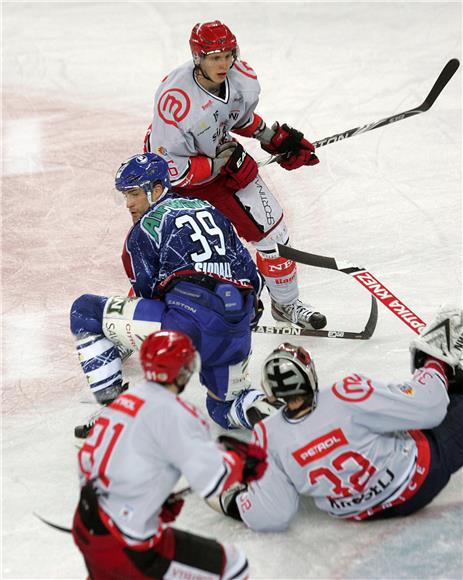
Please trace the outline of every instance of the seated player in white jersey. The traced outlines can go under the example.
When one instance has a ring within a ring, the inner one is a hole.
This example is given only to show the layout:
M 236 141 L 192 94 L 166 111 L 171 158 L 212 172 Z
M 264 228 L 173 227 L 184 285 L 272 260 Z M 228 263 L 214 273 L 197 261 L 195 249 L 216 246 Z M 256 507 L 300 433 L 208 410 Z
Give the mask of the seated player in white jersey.
M 231 544 L 224 544 L 167 526 L 177 518 L 184 500 L 172 491 L 183 473 L 193 491 L 205 498 L 210 498 L 224 491 L 235 482 L 249 482 L 262 476 L 266 468 L 266 453 L 260 447 L 225 437 L 226 446 L 218 444 L 212 440 L 206 420 L 194 406 L 179 397 L 198 366 L 198 355 L 190 339 L 184 334 L 174 331 L 160 331 L 148 336 L 143 343 L 139 354 L 146 379 L 117 398 L 101 414 L 78 454 L 78 462 L 81 493 L 73 523 L 73 538 L 84 558 L 90 577 L 94 580 L 110 580 L 156 578 L 200 578 L 206 580 L 245 580 L 249 575 L 247 559 L 242 550 Z
M 257 424 L 254 429 L 254 441 L 260 442 L 267 449 L 269 466 L 264 478 L 248 486 L 236 485 L 222 494 L 220 500 L 221 509 L 227 515 L 244 521 L 246 525 L 257 531 L 281 531 L 287 528 L 297 511 L 300 494 L 313 497 L 317 507 L 335 517 L 351 520 L 371 520 L 410 515 L 430 503 L 447 484 L 451 476 L 463 466 L 463 310 L 446 308 L 440 310 L 435 320 L 410 344 L 413 378 L 399 383 L 376 381 L 364 375 L 354 373 L 334 383 L 331 387 L 319 390 L 314 362 L 309 351 L 285 343 L 269 355 L 263 366 L 263 389 L 286 403 L 278 413 Z
M 289 237 L 281 206 L 260 175 L 256 162 L 230 133 L 259 140 L 263 149 L 272 154 L 279 154 L 278 163 L 288 171 L 319 163 L 312 144 L 304 138 L 303 134 L 285 124 L 275 123 L 270 129 L 260 116 L 254 112 L 259 100 L 260 86 L 255 72 L 247 63 L 239 59 L 239 50 L 236 38 L 226 25 L 217 21 L 195 25 L 191 33 L 190 44 L 193 59 L 173 71 L 164 78 L 155 94 L 153 119 L 145 139 L 145 152 L 150 151 L 162 155 L 169 164 L 171 182 L 175 192 L 209 201 L 230 219 L 240 236 L 254 245 L 257 251 L 257 266 L 265 277 L 271 300 L 273 317 L 277 320 L 311 329 L 320 329 L 326 326 L 326 317 L 299 299 L 298 282 L 295 262 L 280 257 L 275 250 L 276 243 L 289 244 Z

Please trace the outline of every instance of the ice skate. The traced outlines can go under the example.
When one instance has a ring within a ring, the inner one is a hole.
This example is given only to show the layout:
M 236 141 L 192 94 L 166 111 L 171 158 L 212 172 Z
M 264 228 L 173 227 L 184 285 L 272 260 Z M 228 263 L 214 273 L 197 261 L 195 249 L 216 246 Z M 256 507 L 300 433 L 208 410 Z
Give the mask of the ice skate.
M 271 309 L 272 316 L 275 320 L 289 323 L 302 328 L 313 330 L 318 330 L 323 328 L 327 325 L 327 320 L 325 316 L 319 312 L 314 310 L 312 306 L 308 304 L 305 304 L 298 299 L 294 302 L 290 304 L 280 304 L 272 300 Z
M 109 391 L 111 396 L 108 395 L 107 399 L 102 401 L 103 406 L 94 413 L 85 424 L 77 425 L 74 429 L 74 435 L 76 438 L 83 439 L 87 438 L 96 421 L 106 406 L 112 403 L 119 395 L 127 390 L 129 386 L 129 382 L 123 383 L 125 384 L 110 387 L 107 391 Z

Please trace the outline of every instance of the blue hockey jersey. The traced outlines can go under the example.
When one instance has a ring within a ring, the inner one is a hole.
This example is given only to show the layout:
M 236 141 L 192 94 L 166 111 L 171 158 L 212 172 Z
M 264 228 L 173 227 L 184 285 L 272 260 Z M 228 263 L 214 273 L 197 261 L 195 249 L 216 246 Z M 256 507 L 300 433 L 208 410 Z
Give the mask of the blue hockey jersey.
M 209 203 L 203 200 L 179 197 L 172 193 L 168 193 L 159 202 L 152 206 L 130 230 L 125 242 L 122 257 L 125 270 L 136 295 L 145 298 L 156 298 L 160 293 L 159 285 L 174 273 L 186 270 L 193 270 L 201 274 L 213 274 L 222 278 L 252 284 L 258 296 L 262 285 L 261 278 L 249 253 L 237 236 L 229 220 Z

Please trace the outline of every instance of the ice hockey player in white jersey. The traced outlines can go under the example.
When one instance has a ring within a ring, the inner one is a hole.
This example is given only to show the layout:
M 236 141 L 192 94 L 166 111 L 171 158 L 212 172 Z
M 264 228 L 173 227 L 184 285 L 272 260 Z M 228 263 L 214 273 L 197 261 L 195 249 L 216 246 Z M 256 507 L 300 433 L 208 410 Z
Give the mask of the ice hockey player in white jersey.
M 226 25 L 217 21 L 194 25 L 190 39 L 193 60 L 177 68 L 163 79 L 155 95 L 153 119 L 145 139 L 145 150 L 162 155 L 168 163 L 173 191 L 184 196 L 204 199 L 222 211 L 234 225 L 239 235 L 256 246 L 257 266 L 265 277 L 272 303 L 272 314 L 275 319 L 303 327 L 320 329 L 326 326 L 326 317 L 311 306 L 300 301 L 295 262 L 280 257 L 275 251 L 276 243 L 288 244 L 289 238 L 280 205 L 259 174 L 256 162 L 230 133 L 259 140 L 264 151 L 279 155 L 278 163 L 287 170 L 314 165 L 319 162 L 312 144 L 304 138 L 303 134 L 285 124 L 276 123 L 270 128 L 255 111 L 259 99 L 260 87 L 255 71 L 245 62 L 239 59 L 237 39 Z
M 227 515 L 242 520 L 252 529 L 258 531 L 281 531 L 287 528 L 298 509 L 299 494 L 313 497 L 317 507 L 335 517 L 352 520 L 379 519 L 409 515 L 426 506 L 446 486 L 451 476 L 463 466 L 463 311 L 459 309 L 442 309 L 432 323 L 410 344 L 413 378 L 401 383 L 383 382 L 355 373 L 335 382 L 331 387 L 319 389 L 314 362 L 309 352 L 301 347 L 283 344 L 268 356 L 263 367 L 263 387 L 266 392 L 285 401 L 286 405 L 276 414 L 257 424 L 254 429 L 254 437 L 267 449 L 269 466 L 264 478 L 248 486 L 237 485 L 224 492 L 220 499 L 222 511 Z
M 224 491 L 235 482 L 249 482 L 262 476 L 266 468 L 266 454 L 262 448 L 226 437 L 227 447 L 219 445 L 211 439 L 207 422 L 193 405 L 178 397 L 198 366 L 198 355 L 189 337 L 179 331 L 159 331 L 148 336 L 143 342 L 140 357 L 146 380 L 118 397 L 103 411 L 78 454 L 81 494 L 73 522 L 73 538 L 84 558 L 91 579 L 96 580 L 159 578 L 200 578 L 204 580 L 243 580 L 248 577 L 248 562 L 242 550 L 230 544 L 221 544 L 165 525 L 175 520 L 183 504 L 183 500 L 171 492 L 183 473 L 193 491 L 205 498 L 210 498 Z

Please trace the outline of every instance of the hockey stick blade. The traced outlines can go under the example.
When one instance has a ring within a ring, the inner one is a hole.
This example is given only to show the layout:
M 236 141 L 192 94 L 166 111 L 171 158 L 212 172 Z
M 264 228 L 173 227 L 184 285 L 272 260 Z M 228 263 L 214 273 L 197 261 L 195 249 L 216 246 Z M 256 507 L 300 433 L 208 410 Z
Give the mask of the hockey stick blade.
M 460 65 L 459 59 L 454 58 L 449 61 L 441 72 L 439 76 L 428 95 L 422 104 L 418 109 L 422 112 L 429 110 L 445 87 L 458 69 Z
M 317 148 L 376 129 L 421 113 L 428 111 L 459 68 L 460 64 L 459 60 L 455 58 L 447 62 L 422 104 L 417 107 L 382 119 L 356 128 L 350 129 L 334 135 L 313 142 L 314 147 Z M 266 160 L 259 163 L 260 167 L 273 163 L 281 159 L 284 155 L 276 155 L 270 157 Z
M 357 332 L 341 330 L 313 330 L 300 328 L 293 326 L 283 326 L 259 325 L 253 330 L 257 333 L 291 336 L 306 336 L 322 338 L 352 339 L 363 340 L 369 339 L 373 335 L 377 322 L 378 312 L 377 302 L 373 296 L 371 298 L 371 308 L 369 318 L 363 331 Z
M 59 531 L 67 533 L 72 533 L 71 529 L 54 523 L 44 518 L 35 512 L 33 512 L 33 515 L 48 526 Z
M 278 244 L 278 249 L 280 256 L 311 266 L 337 270 L 351 276 L 371 293 L 372 297 L 379 300 L 383 304 L 406 325 L 418 335 L 426 324 L 423 320 L 412 311 L 399 299 L 391 292 L 374 276 L 369 271 L 362 267 L 347 263 L 343 264 L 338 262 L 335 258 L 322 256 L 305 252 L 292 248 Z

